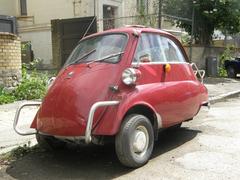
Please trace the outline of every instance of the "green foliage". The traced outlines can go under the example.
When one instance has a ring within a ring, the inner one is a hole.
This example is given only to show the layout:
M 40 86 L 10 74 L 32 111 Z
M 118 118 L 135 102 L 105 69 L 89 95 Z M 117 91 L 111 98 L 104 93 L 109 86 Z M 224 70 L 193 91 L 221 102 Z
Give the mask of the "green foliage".
M 227 60 L 231 60 L 232 59 L 232 55 L 234 52 L 234 46 L 231 46 L 227 47 L 221 55 L 220 58 L 219 64 L 219 68 L 218 72 L 220 77 L 227 77 L 227 72 L 224 66 L 224 62 Z
M 22 80 L 21 82 L 13 92 L 13 95 L 17 98 L 15 99 L 22 100 L 41 99 L 45 95 L 47 87 L 48 75 L 46 74 L 37 73 L 36 67 L 40 61 L 38 60 L 40 59 L 37 59 L 35 60 L 29 64 L 23 64 L 22 71 Z M 27 70 L 32 70 L 31 72 L 27 73 Z
M 210 44 L 212 40 L 212 36 L 215 29 L 221 30 L 230 34 L 237 34 L 240 30 L 240 4 L 239 0 L 203 0 L 205 1 L 199 0 L 170 0 L 164 2 L 164 13 L 184 18 L 192 19 L 193 9 L 195 13 L 194 20 L 194 25 L 193 35 L 196 43 L 201 44 Z M 184 19 L 173 21 L 179 27 L 184 28 L 190 35 L 192 30 L 192 24 Z
M 22 63 L 22 68 L 28 70 L 36 70 L 38 65 L 42 63 L 43 60 L 39 58 L 34 59 L 32 62 L 31 62 L 27 64 L 26 63 Z
M 15 97 L 9 93 L 5 91 L 3 87 L 0 87 L 0 106 L 2 104 L 11 103 L 15 101 Z
M 47 89 L 48 75 L 47 73 L 43 74 L 44 73 L 38 73 L 36 69 L 37 63 L 38 65 L 39 60 L 38 59 L 29 64 L 23 64 L 22 69 L 22 80 L 20 84 L 11 92 L 7 93 L 4 89 L 5 88 L 0 88 L 0 104 L 3 104 L 10 103 L 16 100 L 25 100 L 38 99 L 42 99 L 45 94 Z
M 40 74 L 35 71 L 34 71 L 29 74 L 23 71 L 23 74 L 22 81 L 13 92 L 13 95 L 17 98 L 15 99 L 21 100 L 40 99 L 44 96 L 46 92 L 48 76 L 45 74 Z
M 21 43 L 21 49 L 22 51 L 26 50 L 31 46 L 31 42 L 27 42 L 25 43 Z
M 191 37 L 189 35 L 185 34 L 181 36 L 181 43 L 184 45 L 189 45 L 191 41 Z

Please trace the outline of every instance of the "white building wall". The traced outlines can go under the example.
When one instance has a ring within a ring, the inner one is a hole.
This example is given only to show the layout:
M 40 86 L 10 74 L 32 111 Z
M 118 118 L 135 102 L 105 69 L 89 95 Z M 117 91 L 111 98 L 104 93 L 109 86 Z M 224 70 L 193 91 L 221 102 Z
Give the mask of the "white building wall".
M 0 15 L 16 16 L 17 14 L 17 7 L 18 3 L 14 0 L 0 0 Z
M 23 41 L 31 41 L 33 51 L 35 56 L 44 60 L 43 63 L 46 67 L 47 66 L 52 64 L 52 56 L 51 23 L 51 19 L 62 19 L 78 17 L 93 16 L 94 14 L 94 0 L 27 0 L 27 17 L 20 17 L 20 7 L 19 0 L 0 0 L 0 14 L 10 15 L 17 16 L 19 28 L 18 27 L 19 34 Z M 115 14 L 115 17 L 131 16 L 136 15 L 136 0 L 95 0 L 96 6 L 96 15 L 99 19 L 103 19 L 103 5 L 113 6 L 117 8 L 117 14 Z M 98 29 L 100 32 L 103 28 L 103 22 L 98 22 Z M 129 24 L 127 23 L 119 23 L 119 27 L 123 24 Z
M 46 66 L 46 65 L 51 64 L 52 54 L 52 44 L 51 35 L 51 31 L 45 30 L 41 31 L 34 31 L 25 33 L 21 33 L 21 40 L 24 41 L 31 41 L 32 49 L 34 53 L 34 57 L 37 58 L 39 58 L 44 60 L 43 64 Z
M 32 47 L 34 53 L 34 57 L 43 59 L 43 65 L 46 67 L 50 67 L 52 63 L 52 51 L 51 28 L 51 19 L 62 19 L 78 17 L 93 16 L 94 14 L 94 10 L 93 6 L 94 2 L 93 0 L 43 0 L 27 0 L 27 10 L 28 18 L 18 18 L 19 28 L 19 34 L 23 41 L 31 41 Z

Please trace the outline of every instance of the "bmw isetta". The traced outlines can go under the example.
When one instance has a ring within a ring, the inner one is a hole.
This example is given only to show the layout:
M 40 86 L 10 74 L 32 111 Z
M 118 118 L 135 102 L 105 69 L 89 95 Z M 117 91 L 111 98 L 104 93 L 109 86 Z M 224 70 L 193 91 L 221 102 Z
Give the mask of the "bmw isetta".
M 159 130 L 170 127 L 180 127 L 181 123 L 185 121 L 192 120 L 197 114 L 202 106 L 208 105 L 208 93 L 206 87 L 197 78 L 198 73 L 202 78 L 205 74 L 198 70 L 195 65 L 190 64 L 187 56 L 180 42 L 172 35 L 161 30 L 150 28 L 135 26 L 131 26 L 97 33 L 84 38 L 80 41 L 69 57 L 64 66 L 51 84 L 45 97 L 41 102 L 25 103 L 18 108 L 14 122 L 14 129 L 18 134 L 23 135 L 36 134 L 36 138 L 39 144 L 45 146 L 47 145 L 52 148 L 60 148 L 64 146 L 66 142 L 93 144 L 101 144 L 110 139 L 114 139 L 117 156 L 122 164 L 129 167 L 139 167 L 147 163 L 152 153 L 154 142 L 157 139 Z M 38 111 L 30 127 L 32 131 L 28 132 L 20 130 L 17 126 L 20 112 L 24 106 L 39 106 Z

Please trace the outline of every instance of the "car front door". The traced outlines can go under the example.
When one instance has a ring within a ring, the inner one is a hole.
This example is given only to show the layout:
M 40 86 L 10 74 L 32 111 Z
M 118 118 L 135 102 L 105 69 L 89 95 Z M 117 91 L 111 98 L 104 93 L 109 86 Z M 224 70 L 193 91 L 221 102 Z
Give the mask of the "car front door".
M 199 82 L 197 80 L 189 63 L 187 63 L 182 51 L 173 38 L 165 35 L 161 35 L 157 33 L 142 33 L 140 38 L 138 44 L 133 61 L 133 66 L 137 67 L 141 72 L 141 76 L 138 86 L 146 89 L 151 87 L 150 93 L 147 101 L 151 104 L 160 115 L 162 119 L 164 128 L 170 126 L 191 118 L 196 114 L 199 108 L 199 105 L 195 103 L 198 97 Z

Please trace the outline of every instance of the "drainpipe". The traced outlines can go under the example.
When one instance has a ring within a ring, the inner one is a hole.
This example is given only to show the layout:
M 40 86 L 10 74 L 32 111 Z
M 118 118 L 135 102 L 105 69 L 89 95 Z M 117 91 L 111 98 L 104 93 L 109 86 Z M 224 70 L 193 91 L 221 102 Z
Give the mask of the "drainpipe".
M 161 29 L 162 19 L 162 0 L 159 0 L 159 5 L 158 18 L 158 28 Z
M 194 6 L 196 2 L 194 1 L 193 2 L 192 18 L 192 22 L 191 27 L 192 25 L 191 34 L 191 39 L 190 50 L 189 54 L 190 60 L 191 63 L 192 61 L 192 50 L 193 46 L 194 34 L 195 18 L 195 7 Z
M 96 16 L 96 0 L 94 0 L 94 16 Z

